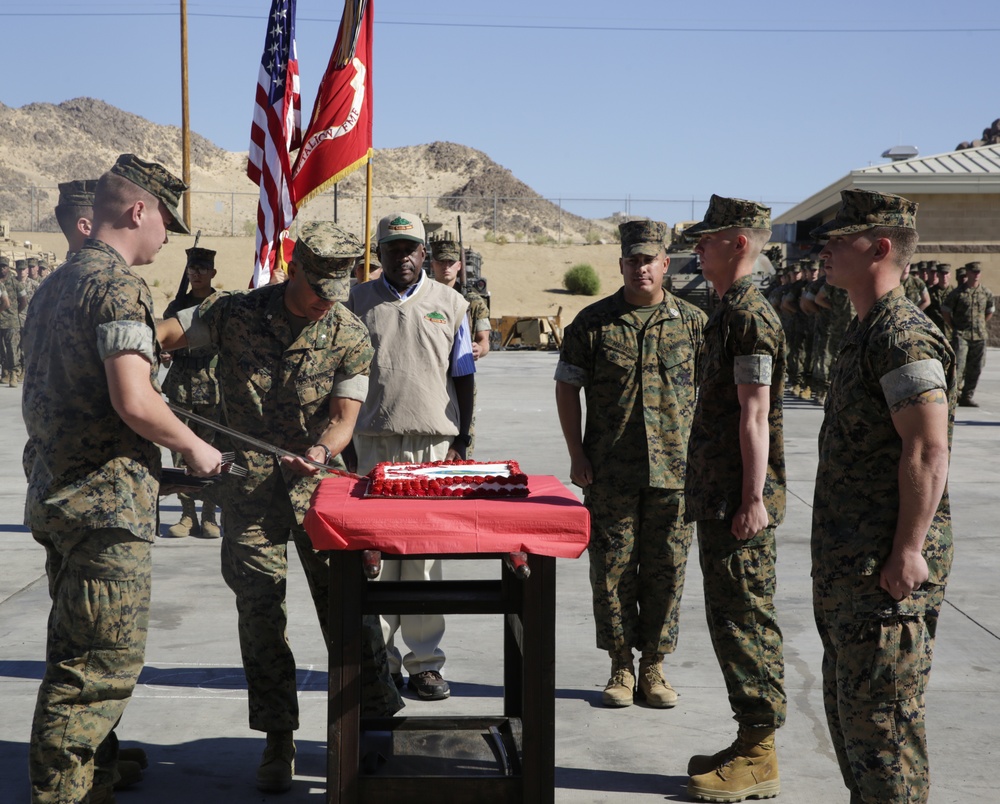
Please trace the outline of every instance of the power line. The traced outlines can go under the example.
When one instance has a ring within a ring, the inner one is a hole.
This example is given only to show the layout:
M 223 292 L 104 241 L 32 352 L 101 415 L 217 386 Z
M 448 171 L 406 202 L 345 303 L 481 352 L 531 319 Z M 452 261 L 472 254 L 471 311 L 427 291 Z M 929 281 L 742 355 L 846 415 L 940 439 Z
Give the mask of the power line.
M 775 27 L 761 28 L 694 26 L 623 26 L 545 25 L 529 23 L 434 22 L 424 21 L 376 20 L 374 24 L 380 26 L 518 30 L 563 31 L 613 33 L 711 33 L 756 34 L 910 34 L 998 33 L 1000 28 L 980 27 L 969 28 L 955 27 L 903 28 L 897 27 L 855 28 L 807 27 Z M 62 18 L 69 17 L 177 17 L 177 11 L 140 11 L 102 12 L 90 10 L 81 12 L 0 11 L 0 17 Z M 258 20 L 263 18 L 257 14 L 230 14 L 190 11 L 189 17 Z M 339 24 L 340 18 L 300 17 L 296 21 Z

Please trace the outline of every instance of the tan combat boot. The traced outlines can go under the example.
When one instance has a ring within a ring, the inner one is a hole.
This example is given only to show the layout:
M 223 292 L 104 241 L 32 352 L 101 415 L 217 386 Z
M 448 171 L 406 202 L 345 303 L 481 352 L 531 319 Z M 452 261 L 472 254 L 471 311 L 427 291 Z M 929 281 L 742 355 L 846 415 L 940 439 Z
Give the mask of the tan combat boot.
M 292 732 L 267 732 L 267 744 L 262 756 L 260 765 L 257 771 L 256 782 L 258 790 L 265 792 L 285 792 L 291 788 L 294 771 L 295 746 Z
M 662 670 L 663 654 L 643 652 L 639 665 L 638 686 L 638 697 L 651 707 L 656 708 L 670 708 L 676 705 L 679 696 L 665 678 Z
M 688 768 L 689 773 L 688 794 L 697 800 L 712 802 L 738 802 L 748 798 L 760 799 L 776 797 L 780 792 L 780 779 L 774 741 L 775 729 L 768 727 L 754 728 L 741 726 L 736 740 L 729 748 L 710 756 L 692 756 Z M 709 764 L 713 765 L 707 770 L 703 769 Z
M 805 401 L 811 400 L 813 395 L 810 386 L 803 386 L 800 390 L 799 398 Z
M 9 375 L 8 384 L 10 388 L 17 388 L 18 386 L 19 374 L 18 370 L 12 370 Z
M 193 499 L 186 495 L 178 495 L 182 505 L 182 515 L 180 521 L 168 529 L 169 536 L 173 538 L 184 538 L 193 535 L 200 535 L 200 530 L 195 503 Z
M 5 384 L 9 382 L 10 372 L 5 370 L 0 375 L 0 384 Z
M 216 521 L 216 506 L 212 503 L 206 501 L 202 503 L 202 519 L 200 537 L 208 539 L 215 539 L 221 537 L 221 531 L 219 526 Z
M 635 683 L 635 677 L 631 649 L 623 653 L 610 652 L 612 663 L 611 676 L 602 694 L 602 702 L 605 707 L 624 707 L 632 705 Z

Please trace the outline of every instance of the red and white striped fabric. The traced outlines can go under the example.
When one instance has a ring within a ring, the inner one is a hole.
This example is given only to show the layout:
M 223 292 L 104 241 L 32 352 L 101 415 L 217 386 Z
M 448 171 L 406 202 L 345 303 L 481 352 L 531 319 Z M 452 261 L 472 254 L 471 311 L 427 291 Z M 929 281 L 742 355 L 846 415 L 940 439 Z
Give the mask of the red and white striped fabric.
M 300 89 L 294 32 L 295 24 L 295 0 L 272 0 L 256 93 L 247 170 L 248 177 L 261 188 L 257 214 L 256 253 L 252 286 L 257 287 L 268 283 L 277 254 L 280 237 L 293 221 L 296 212 L 289 192 L 290 170 L 290 152 L 300 147 L 301 141 Z

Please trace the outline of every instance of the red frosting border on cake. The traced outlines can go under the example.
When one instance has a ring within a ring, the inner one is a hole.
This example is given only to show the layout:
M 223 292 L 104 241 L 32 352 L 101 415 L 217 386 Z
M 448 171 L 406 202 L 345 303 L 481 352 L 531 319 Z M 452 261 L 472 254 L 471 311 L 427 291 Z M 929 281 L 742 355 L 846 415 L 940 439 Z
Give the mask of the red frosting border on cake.
M 369 474 L 368 496 L 403 498 L 410 499 L 424 497 L 442 498 L 447 497 L 459 498 L 478 497 L 483 498 L 524 497 L 528 495 L 527 478 L 516 461 L 492 461 L 488 463 L 507 463 L 509 477 L 491 475 L 473 476 L 471 481 L 480 483 L 491 482 L 503 486 L 512 486 L 512 488 L 488 489 L 479 488 L 453 489 L 448 485 L 471 480 L 468 475 L 428 479 L 422 478 L 403 481 L 387 481 L 385 477 L 385 466 L 408 465 L 401 462 L 383 462 L 376 465 Z M 446 465 L 459 466 L 482 465 L 487 463 L 470 460 L 440 461 L 412 464 L 421 467 Z

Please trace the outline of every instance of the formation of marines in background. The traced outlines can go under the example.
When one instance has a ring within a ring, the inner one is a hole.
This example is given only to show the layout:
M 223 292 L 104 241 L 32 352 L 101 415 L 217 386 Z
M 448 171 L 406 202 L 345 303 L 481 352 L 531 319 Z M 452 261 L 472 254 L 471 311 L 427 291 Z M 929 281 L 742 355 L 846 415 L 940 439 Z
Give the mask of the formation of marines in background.
M 828 284 L 821 261 L 805 258 L 777 268 L 766 296 L 780 316 L 788 344 L 788 391 L 792 396 L 823 406 L 828 393 L 831 367 L 849 325 L 856 313 L 845 291 Z M 981 264 L 977 261 L 966 263 L 957 270 L 958 285 L 950 286 L 951 264 L 929 260 L 909 264 L 901 283 L 906 297 L 934 323 L 951 344 L 958 357 L 959 406 L 978 407 L 973 396 L 985 361 L 988 338 L 987 323 L 996 309 L 992 293 L 980 284 Z

